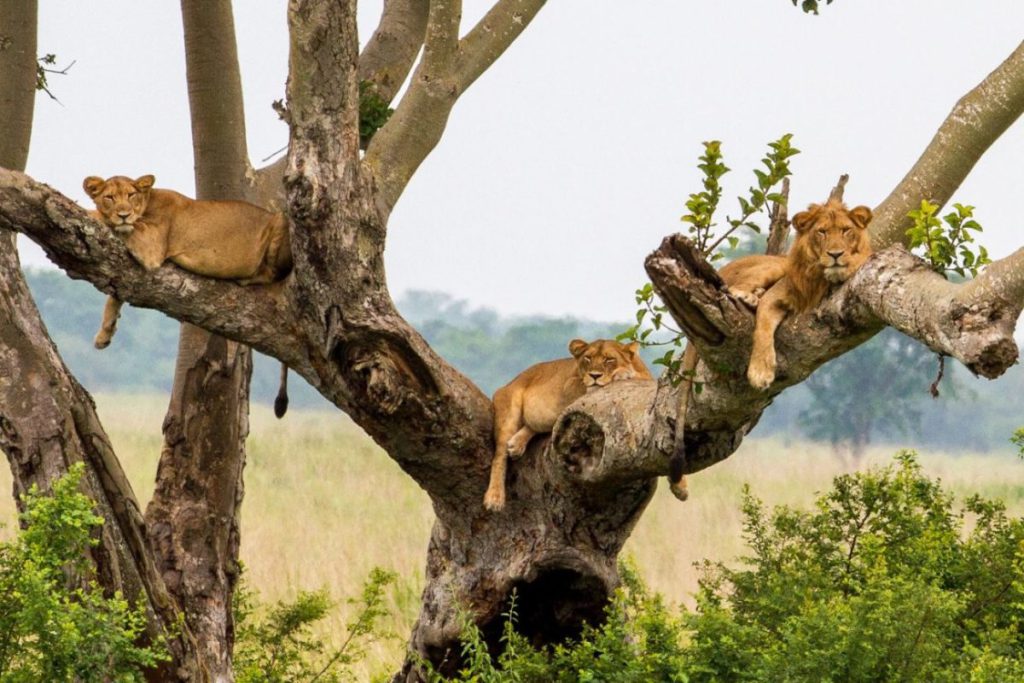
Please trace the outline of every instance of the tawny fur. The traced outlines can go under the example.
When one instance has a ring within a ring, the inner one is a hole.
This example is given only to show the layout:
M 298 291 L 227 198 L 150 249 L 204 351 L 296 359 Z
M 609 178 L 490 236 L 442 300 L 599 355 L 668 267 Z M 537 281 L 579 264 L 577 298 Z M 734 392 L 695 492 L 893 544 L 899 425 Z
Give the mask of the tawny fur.
M 174 191 L 153 188 L 153 175 L 144 175 L 134 180 L 123 176 L 116 176 L 106 179 L 91 175 L 83 180 L 83 188 L 97 206 L 89 215 L 102 222 L 123 238 L 130 253 L 146 270 L 155 270 L 168 261 L 196 274 L 221 279 L 233 280 L 243 285 L 266 284 L 282 279 L 293 268 L 287 219 L 282 213 L 273 213 L 246 202 L 232 201 L 194 200 Z M 106 301 L 101 327 L 94 340 L 95 348 L 102 349 L 109 345 L 115 332 L 122 302 L 112 296 Z M 282 387 L 275 409 L 280 417 L 287 402 L 282 378 Z
M 610 340 L 599 340 L 589 343 L 576 339 L 568 344 L 572 357 L 539 363 L 525 370 L 509 383 L 496 391 L 493 399 L 494 413 L 495 453 L 492 461 L 489 485 L 483 503 L 488 510 L 497 511 L 504 507 L 506 495 L 505 486 L 507 459 L 521 457 L 533 436 L 551 432 L 558 418 L 567 406 L 586 393 L 613 382 L 628 379 L 654 380 L 639 355 L 637 342 L 626 345 Z
M 773 335 L 787 314 L 804 312 L 817 306 L 834 286 L 847 280 L 871 255 L 871 246 L 867 228 L 872 216 L 871 210 L 863 205 L 848 210 L 842 202 L 831 200 L 822 205 L 812 204 L 807 210 L 793 216 L 792 223 L 798 235 L 786 257 L 761 255 L 743 257 L 724 266 L 720 273 L 731 295 L 757 310 L 751 357 L 747 372 L 748 381 L 754 388 L 766 390 L 775 379 L 776 361 Z M 670 488 L 677 498 L 684 501 L 688 496 L 687 482 L 682 472 L 685 458 L 685 418 L 698 358 L 695 346 L 688 344 L 682 363 L 683 382 L 677 413 L 674 453 L 670 461 Z

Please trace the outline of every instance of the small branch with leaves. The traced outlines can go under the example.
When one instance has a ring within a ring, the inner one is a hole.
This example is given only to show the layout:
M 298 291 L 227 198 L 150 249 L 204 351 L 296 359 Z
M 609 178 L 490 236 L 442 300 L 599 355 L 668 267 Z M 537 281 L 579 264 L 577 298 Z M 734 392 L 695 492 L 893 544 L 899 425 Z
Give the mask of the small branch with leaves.
M 59 75 L 67 75 L 68 71 L 75 65 L 76 59 L 62 69 L 47 68 L 47 65 L 55 65 L 57 58 L 55 54 L 46 54 L 38 59 L 36 75 L 36 90 L 43 91 L 53 100 L 59 103 L 58 99 L 49 88 L 48 75 L 54 74 Z

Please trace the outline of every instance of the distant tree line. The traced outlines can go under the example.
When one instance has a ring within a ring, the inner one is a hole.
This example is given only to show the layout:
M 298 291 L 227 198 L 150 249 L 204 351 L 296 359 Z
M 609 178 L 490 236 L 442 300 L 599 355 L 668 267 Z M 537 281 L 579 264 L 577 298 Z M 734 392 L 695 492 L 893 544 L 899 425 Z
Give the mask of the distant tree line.
M 832 444 L 838 450 L 855 453 L 874 442 L 891 442 L 933 449 L 1010 450 L 1009 439 L 1021 422 L 1021 398 L 1024 394 L 1024 370 L 1018 365 L 995 383 L 973 378 L 959 365 L 948 360 L 938 400 L 928 393 L 939 367 L 935 356 L 915 341 L 887 328 L 870 342 L 823 367 L 805 383 L 786 392 L 765 412 L 755 434 L 799 436 Z M 102 352 L 92 347 L 105 297 L 87 283 L 74 281 L 55 270 L 28 270 L 27 279 L 50 332 L 67 363 L 91 392 L 169 392 L 174 366 L 178 323 L 155 311 L 125 307 L 114 344 Z M 410 291 L 398 299 L 397 306 L 433 347 L 489 395 L 532 363 L 567 356 L 567 342 L 574 338 L 615 338 L 628 324 L 539 316 L 503 316 L 489 308 L 473 308 L 465 301 L 440 292 Z M 277 387 L 277 362 L 258 355 L 253 375 L 252 399 L 270 405 Z M 326 407 L 325 400 L 298 378 L 292 378 L 292 404 L 297 407 Z M 642 352 L 648 364 L 663 353 L 655 348 Z

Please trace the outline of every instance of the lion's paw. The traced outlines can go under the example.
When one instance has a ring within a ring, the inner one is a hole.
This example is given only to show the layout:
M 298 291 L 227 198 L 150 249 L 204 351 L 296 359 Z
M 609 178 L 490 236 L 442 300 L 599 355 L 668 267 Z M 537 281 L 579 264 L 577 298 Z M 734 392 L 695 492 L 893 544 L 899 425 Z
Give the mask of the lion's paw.
M 729 288 L 729 294 L 751 308 L 757 309 L 760 297 L 756 291 L 752 292 L 733 288 Z M 763 293 L 764 289 L 760 289 L 760 292 Z
M 747 377 L 751 386 L 759 390 L 765 390 L 772 384 L 775 378 L 775 370 L 774 363 L 758 362 L 752 360 L 748 368 Z
M 484 506 L 488 511 L 495 512 L 501 511 L 504 507 L 505 503 L 505 491 L 499 488 L 489 488 L 485 495 L 484 502 Z
M 111 342 L 111 335 L 101 332 L 95 336 L 94 341 L 94 348 L 101 350 L 107 348 Z

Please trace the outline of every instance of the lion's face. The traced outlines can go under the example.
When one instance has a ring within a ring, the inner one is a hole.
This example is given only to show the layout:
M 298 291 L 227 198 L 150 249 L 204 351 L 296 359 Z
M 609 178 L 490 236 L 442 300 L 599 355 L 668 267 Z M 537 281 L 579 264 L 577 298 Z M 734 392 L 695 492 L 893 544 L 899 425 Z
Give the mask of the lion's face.
M 624 345 L 612 340 L 598 340 L 588 343 L 578 338 L 569 343 L 569 351 L 577 361 L 577 367 L 586 389 L 605 386 L 613 381 L 635 378 L 636 370 L 633 364 L 639 347 L 636 342 Z
M 83 187 L 88 195 L 94 200 L 98 211 L 106 224 L 119 233 L 130 233 L 135 223 L 144 213 L 148 204 L 149 194 L 155 180 L 153 175 L 145 175 L 135 180 L 122 176 L 115 176 L 105 180 L 96 176 L 87 177 L 83 182 Z
M 793 216 L 792 223 L 798 234 L 793 250 L 800 250 L 800 255 L 805 263 L 816 262 L 824 279 L 832 284 L 845 281 L 861 266 L 871 253 L 870 241 L 866 228 L 872 217 L 871 210 L 863 205 L 848 210 L 841 202 L 831 200 L 823 205 L 812 204 L 807 211 L 801 212 Z

